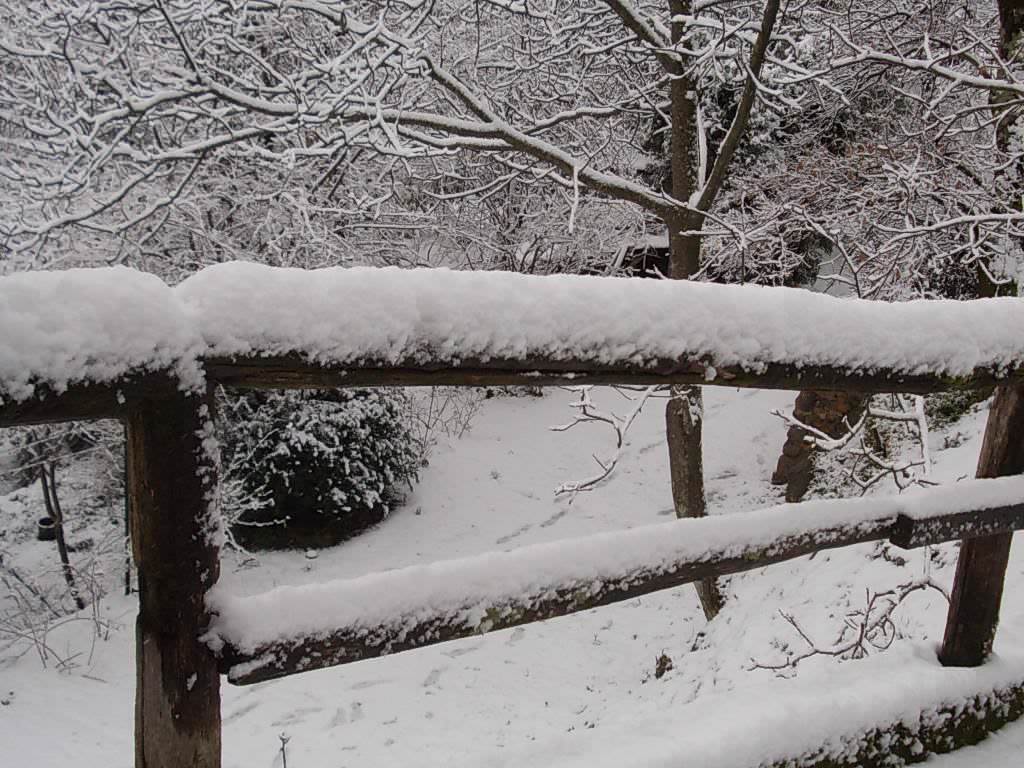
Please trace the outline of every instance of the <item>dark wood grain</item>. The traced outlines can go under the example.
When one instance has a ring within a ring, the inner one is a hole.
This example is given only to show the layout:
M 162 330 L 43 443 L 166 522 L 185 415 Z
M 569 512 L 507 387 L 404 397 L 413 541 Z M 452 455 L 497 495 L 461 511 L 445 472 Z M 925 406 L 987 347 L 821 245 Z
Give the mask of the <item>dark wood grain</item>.
M 135 738 L 136 768 L 219 768 L 221 761 L 220 679 L 213 654 L 198 639 L 208 622 L 203 596 L 219 576 L 218 548 L 209 535 L 208 503 L 216 477 L 214 466 L 207 458 L 201 439 L 203 398 L 182 396 L 134 402 L 126 415 L 127 469 L 132 548 L 138 570 L 139 608 L 137 623 L 137 670 Z
M 1006 569 L 1008 565 L 1012 533 L 1002 532 L 964 540 L 961 545 L 942 647 L 938 656 L 945 666 L 980 666 L 990 654 L 998 622 Z M 1024 473 L 1024 385 L 1007 385 L 998 387 L 988 417 L 976 475 L 981 479 Z

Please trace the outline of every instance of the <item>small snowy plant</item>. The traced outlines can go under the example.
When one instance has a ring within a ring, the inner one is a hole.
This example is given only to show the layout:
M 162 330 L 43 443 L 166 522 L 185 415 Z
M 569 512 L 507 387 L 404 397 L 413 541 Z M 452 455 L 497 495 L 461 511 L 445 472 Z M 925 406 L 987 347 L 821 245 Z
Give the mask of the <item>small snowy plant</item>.
M 233 538 L 244 546 L 265 547 L 320 546 L 334 544 L 385 518 L 396 499 L 398 486 L 413 476 L 417 457 L 396 396 L 384 390 L 342 390 L 252 394 L 224 403 L 224 426 L 225 508 Z

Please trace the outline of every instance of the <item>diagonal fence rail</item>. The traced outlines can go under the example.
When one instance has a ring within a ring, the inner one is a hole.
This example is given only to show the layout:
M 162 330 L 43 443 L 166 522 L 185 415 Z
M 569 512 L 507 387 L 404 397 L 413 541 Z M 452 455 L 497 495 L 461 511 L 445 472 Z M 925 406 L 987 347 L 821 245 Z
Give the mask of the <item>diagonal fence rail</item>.
M 681 384 L 925 393 L 954 388 L 996 388 L 977 475 L 989 478 L 1024 473 L 1024 302 L 1017 299 L 890 304 L 834 299 L 793 290 L 650 281 L 389 270 L 276 270 L 245 263 L 207 269 L 173 289 L 149 275 L 122 269 L 30 274 L 0 280 L 0 426 L 106 417 L 126 424 L 131 532 L 140 585 L 136 709 L 136 766 L 220 766 L 220 675 L 242 684 L 584 610 L 710 576 L 752 569 L 824 549 L 883 539 L 908 548 L 958 538 L 963 541 L 940 660 L 947 665 L 976 666 L 988 657 L 995 632 L 1012 531 L 1024 527 L 1024 487 L 1019 479 L 983 480 L 909 499 L 801 504 L 728 518 L 693 520 L 573 541 L 575 559 L 590 566 L 567 570 L 557 544 L 232 601 L 218 593 L 217 463 L 211 386 L 246 388 L 595 383 Z
M 703 519 L 688 519 L 526 547 L 301 587 L 282 587 L 254 597 L 231 597 L 213 592 L 209 604 L 215 616 L 205 640 L 218 651 L 222 670 L 233 684 L 248 684 L 318 668 L 357 661 L 588 610 L 716 576 L 752 570 L 821 551 L 883 540 L 905 549 L 1008 532 L 1024 527 L 1024 476 L 959 483 L 956 487 L 885 499 L 813 501 Z

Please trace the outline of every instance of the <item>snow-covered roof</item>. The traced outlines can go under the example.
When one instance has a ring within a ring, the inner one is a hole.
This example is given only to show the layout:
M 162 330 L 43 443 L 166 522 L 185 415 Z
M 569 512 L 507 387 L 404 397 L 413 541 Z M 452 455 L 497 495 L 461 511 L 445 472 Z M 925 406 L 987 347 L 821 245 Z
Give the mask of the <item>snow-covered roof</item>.
M 537 360 L 610 366 L 644 366 L 667 360 L 702 360 L 711 378 L 715 369 L 730 366 L 756 372 L 771 364 L 836 367 L 852 373 L 886 372 L 964 377 L 977 369 L 1004 370 L 1024 363 L 1024 302 L 1014 297 L 973 301 L 914 301 L 895 304 L 829 297 L 798 289 L 576 276 L 530 276 L 510 273 L 386 268 L 287 269 L 237 262 L 208 267 L 173 288 L 153 276 L 123 267 L 15 274 L 0 279 L 0 399 L 27 399 L 41 383 L 59 392 L 76 382 L 111 382 L 132 371 L 173 371 L 188 385 L 200 382 L 202 357 L 297 354 L 313 362 L 346 366 L 506 360 Z

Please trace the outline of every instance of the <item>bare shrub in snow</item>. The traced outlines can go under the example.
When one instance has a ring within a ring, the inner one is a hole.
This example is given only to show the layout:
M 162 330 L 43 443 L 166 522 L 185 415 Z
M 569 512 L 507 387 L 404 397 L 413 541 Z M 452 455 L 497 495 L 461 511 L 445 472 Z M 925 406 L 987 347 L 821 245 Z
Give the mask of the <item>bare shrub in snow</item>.
M 927 590 L 939 592 L 948 602 L 949 596 L 945 589 L 928 576 L 901 584 L 891 589 L 882 591 L 866 590 L 863 607 L 852 610 L 845 615 L 837 635 L 831 643 L 822 644 L 814 640 L 800 625 L 793 615 L 781 610 L 779 614 L 798 636 L 802 647 L 794 649 L 787 643 L 780 643 L 779 648 L 784 658 L 777 662 L 752 661 L 752 668 L 772 671 L 782 675 L 794 673 L 800 663 L 812 657 L 830 657 L 842 660 L 859 659 L 887 649 L 901 636 L 893 616 L 897 610 L 911 595 Z
M 799 420 L 796 416 L 777 410 L 772 412 L 790 427 L 794 427 L 803 434 L 804 441 L 816 451 L 837 453 L 844 456 L 845 478 L 862 494 L 883 481 L 889 481 L 900 491 L 915 485 L 924 486 L 935 484 L 931 479 L 932 463 L 929 432 L 924 399 L 921 395 L 874 395 L 853 422 L 845 418 L 837 435 L 832 435 Z M 909 443 L 915 446 L 916 456 L 907 457 L 905 451 L 897 450 Z
M 15 656 L 33 648 L 44 665 L 54 663 L 63 668 L 76 665 L 86 651 L 79 648 L 57 650 L 49 640 L 50 634 L 69 623 L 90 622 L 92 641 L 108 636 L 110 624 L 101 614 L 100 601 L 123 572 L 127 585 L 131 566 L 127 556 L 125 520 L 114 500 L 121 498 L 123 486 L 122 430 L 115 421 L 42 426 L 8 431 L 6 449 L 11 458 L 7 474 L 30 484 L 11 495 L 8 516 L 0 522 L 0 576 L 5 589 L 0 594 L 0 643 Z M 16 558 L 28 538 L 35 538 L 38 522 L 46 515 L 56 539 L 23 559 Z
M 611 388 L 626 400 L 626 410 L 620 415 L 610 410 L 605 411 L 598 408 L 591 398 L 592 385 L 566 388 L 577 395 L 579 399 L 569 404 L 577 412 L 571 421 L 551 428 L 554 432 L 566 432 L 581 424 L 604 424 L 612 430 L 615 443 L 613 452 L 604 457 L 592 456 L 599 470 L 590 477 L 565 482 L 555 489 L 555 496 L 567 495 L 571 502 L 580 492 L 593 490 L 611 477 L 624 455 L 627 433 L 649 400 L 655 397 L 668 397 L 669 388 L 657 386 L 639 388 L 619 387 Z
M 441 438 L 459 439 L 469 432 L 473 420 L 487 396 L 487 391 L 474 388 L 452 387 L 428 387 L 397 390 L 397 396 L 401 404 L 403 422 L 408 430 L 417 456 L 417 465 L 425 466 L 431 453 Z
M 98 543 L 82 557 L 77 557 L 74 565 L 45 567 L 29 573 L 9 563 L 10 555 L 0 552 L 0 583 L 6 592 L 0 602 L 0 657 L 19 657 L 28 652 L 34 652 L 43 666 L 55 665 L 58 669 L 67 670 L 91 659 L 96 641 L 108 639 L 113 624 L 101 613 L 100 600 L 107 591 L 105 563 L 116 558 L 123 545 L 123 537 L 114 533 Z M 58 646 L 50 640 L 52 634 L 70 623 L 89 623 L 91 643 L 88 649 Z M 74 593 L 62 584 L 69 572 L 75 585 Z

